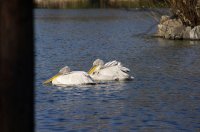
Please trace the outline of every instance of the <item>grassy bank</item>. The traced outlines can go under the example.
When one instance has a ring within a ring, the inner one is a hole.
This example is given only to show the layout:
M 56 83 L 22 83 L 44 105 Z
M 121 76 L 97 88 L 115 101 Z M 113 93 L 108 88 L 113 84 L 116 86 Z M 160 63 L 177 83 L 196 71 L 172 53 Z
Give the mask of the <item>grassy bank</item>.
M 165 0 L 36 0 L 34 1 L 36 9 L 37 8 L 54 8 L 65 9 L 82 8 L 132 8 L 149 7 L 162 7 L 166 6 L 165 2 L 162 2 Z

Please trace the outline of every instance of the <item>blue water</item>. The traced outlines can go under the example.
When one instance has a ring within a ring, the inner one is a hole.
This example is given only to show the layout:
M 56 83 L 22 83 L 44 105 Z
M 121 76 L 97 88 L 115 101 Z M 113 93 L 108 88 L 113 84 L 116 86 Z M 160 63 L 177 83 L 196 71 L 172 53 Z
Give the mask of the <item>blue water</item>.
M 124 10 L 108 9 L 58 10 L 36 9 L 35 14 L 35 112 L 36 132 L 52 132 L 56 131 L 60 132 L 91 131 L 91 132 L 100 131 L 106 132 L 111 131 L 117 131 L 124 132 L 131 131 L 164 132 L 187 131 L 200 131 L 200 42 L 196 41 L 175 41 L 152 37 L 152 35 L 156 30 L 156 20 L 150 15 L 149 11 L 134 10 L 128 11 Z M 116 60 L 120 61 L 127 67 L 131 69 L 130 74 L 136 78 L 132 81 L 126 82 L 114 82 L 93 86 L 71 87 L 60 87 L 48 85 L 43 85 L 42 82 L 57 73 L 61 67 L 68 65 L 72 70 L 79 70 L 88 71 L 92 65 L 92 63 L 96 58 L 100 58 L 105 61 Z

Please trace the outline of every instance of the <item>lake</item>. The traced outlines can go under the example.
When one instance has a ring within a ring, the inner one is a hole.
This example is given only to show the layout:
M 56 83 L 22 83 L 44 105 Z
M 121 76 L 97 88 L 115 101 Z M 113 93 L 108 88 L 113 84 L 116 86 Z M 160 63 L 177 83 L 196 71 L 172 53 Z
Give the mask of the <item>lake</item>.
M 92 131 L 90 132 L 101 131 L 105 132 L 112 131 L 120 131 L 124 132 L 133 131 L 173 132 L 178 131 L 200 131 L 200 42 L 194 41 L 175 41 L 152 37 L 156 30 L 157 21 L 150 15 L 149 10 L 141 10 L 133 9 L 129 10 L 117 9 L 80 9 L 68 10 L 46 9 L 35 9 L 34 23 L 35 27 L 35 128 L 37 132 L 59 132 Z M 113 82 L 91 86 L 73 87 L 60 87 L 49 85 L 43 85 L 42 82 L 51 77 L 57 73 L 59 69 L 67 65 L 73 70 L 80 70 L 87 71 L 91 68 L 93 61 L 98 58 L 103 59 L 105 62 L 115 60 L 121 61 L 123 65 L 131 69 L 130 74 L 136 78 L 132 81 L 124 82 Z

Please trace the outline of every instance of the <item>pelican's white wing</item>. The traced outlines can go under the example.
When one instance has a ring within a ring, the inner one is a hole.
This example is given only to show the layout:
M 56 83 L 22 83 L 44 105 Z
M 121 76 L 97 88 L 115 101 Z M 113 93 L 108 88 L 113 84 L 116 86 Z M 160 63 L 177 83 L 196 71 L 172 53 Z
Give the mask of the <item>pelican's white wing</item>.
M 54 85 L 75 85 L 90 84 L 94 84 L 94 82 L 92 78 L 85 72 L 81 71 L 74 71 L 70 72 L 71 73 L 65 75 L 61 75 L 54 79 L 52 82 Z
M 113 61 L 111 61 L 105 64 L 102 68 L 102 69 L 99 70 L 99 72 L 97 72 L 91 75 L 91 77 L 95 80 L 124 80 L 133 79 L 133 77 L 131 77 L 128 73 L 130 70 L 127 68 L 123 66 L 122 65 L 121 63 L 115 60 Z
M 104 65 L 103 69 L 115 66 L 117 66 L 119 69 L 120 70 L 126 73 L 130 72 L 130 69 L 127 68 L 122 65 L 121 62 L 115 60 L 113 61 L 108 62 Z
M 104 66 L 104 67 L 108 67 L 115 66 L 119 64 L 121 64 L 121 63 L 115 60 L 113 61 L 107 62 Z

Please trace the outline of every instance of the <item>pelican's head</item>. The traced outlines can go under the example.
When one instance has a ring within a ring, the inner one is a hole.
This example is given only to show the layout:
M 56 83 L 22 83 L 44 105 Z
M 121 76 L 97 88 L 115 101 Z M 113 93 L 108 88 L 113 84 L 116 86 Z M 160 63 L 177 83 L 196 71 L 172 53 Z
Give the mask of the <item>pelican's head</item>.
M 99 59 L 97 59 L 93 62 L 93 66 L 88 72 L 89 76 L 90 75 L 99 70 L 100 70 L 101 66 L 102 68 L 104 64 L 103 60 Z
M 59 73 L 62 74 L 67 74 L 71 71 L 69 67 L 67 66 L 63 67 L 62 69 L 60 69 Z
M 103 66 L 104 65 L 104 61 L 100 59 L 96 59 L 93 63 L 93 66 Z
M 67 74 L 71 71 L 69 67 L 67 66 L 66 66 L 61 69 L 60 70 L 57 74 L 52 77 L 44 82 L 43 84 L 46 84 L 51 82 L 55 79 L 61 75 Z

